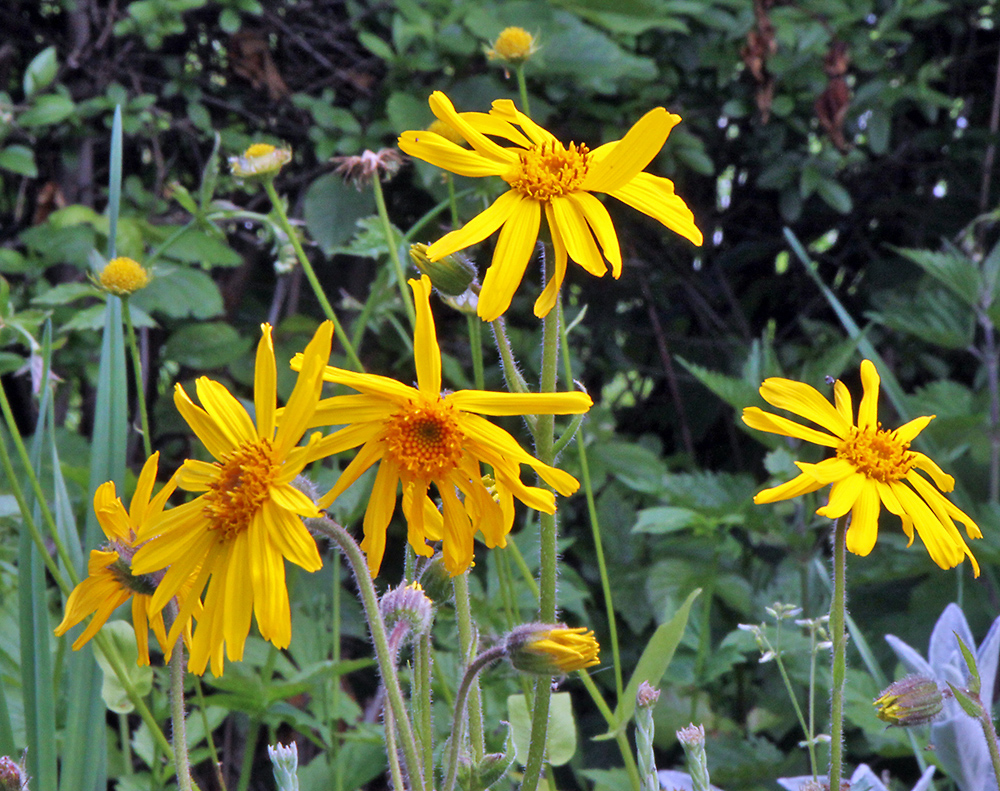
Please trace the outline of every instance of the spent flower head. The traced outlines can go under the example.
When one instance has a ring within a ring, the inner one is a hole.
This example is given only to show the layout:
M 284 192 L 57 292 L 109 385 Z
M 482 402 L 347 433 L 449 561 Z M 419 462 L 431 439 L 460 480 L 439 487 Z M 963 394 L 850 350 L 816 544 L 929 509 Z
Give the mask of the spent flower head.
M 383 148 L 376 152 L 365 150 L 361 155 L 332 157 L 330 161 L 339 164 L 334 172 L 340 174 L 345 180 L 350 182 L 359 190 L 364 186 L 370 183 L 376 178 L 387 181 L 398 172 L 403 163 L 403 159 L 395 148 Z
M 104 290 L 117 296 L 127 296 L 147 286 L 152 279 L 150 273 L 136 261 L 131 258 L 122 256 L 110 259 L 97 276 L 96 281 L 97 285 Z
M 277 147 L 273 145 L 264 143 L 255 143 L 248 147 L 242 155 L 229 157 L 229 163 L 232 174 L 238 178 L 245 179 L 272 177 L 279 172 L 284 165 L 291 161 L 292 151 L 290 147 Z
M 511 100 L 496 100 L 489 114 L 474 112 L 458 113 L 446 95 L 437 90 L 428 100 L 435 115 L 458 131 L 471 147 L 471 151 L 432 131 L 406 131 L 399 137 L 399 147 L 406 153 L 457 174 L 474 177 L 499 176 L 511 187 L 488 208 L 461 228 L 452 231 L 427 248 L 427 256 L 434 261 L 478 243 L 500 229 L 491 265 L 484 278 L 477 311 L 482 320 L 493 321 L 507 310 L 534 251 L 543 213 L 552 239 L 554 257 L 552 273 L 534 308 L 536 316 L 544 316 L 553 308 L 570 259 L 599 278 L 610 268 L 615 279 L 621 275 L 622 259 L 617 234 L 606 208 L 592 193 L 604 192 L 639 210 L 700 246 L 703 239 L 685 202 L 674 193 L 672 181 L 642 172 L 664 145 L 671 129 L 682 119 L 660 107 L 645 114 L 622 139 L 594 148 L 572 142 L 565 145 L 515 107 Z M 493 137 L 512 144 L 501 146 Z
M 490 61 L 500 61 L 516 67 L 522 64 L 538 51 L 538 45 L 536 37 L 523 28 L 512 26 L 502 30 L 490 47 L 485 47 L 484 51 Z
M 508 634 L 505 641 L 506 655 L 514 668 L 523 672 L 544 675 L 562 675 L 599 664 L 599 645 L 594 637 L 593 632 L 582 627 L 570 628 L 558 625 L 536 623 L 518 626 Z
M 910 450 L 910 444 L 935 416 L 919 417 L 894 430 L 884 429 L 877 416 L 880 377 L 872 361 L 864 360 L 861 365 L 863 395 L 855 421 L 851 395 L 840 379 L 834 384 L 834 404 L 808 384 L 781 378 L 768 378 L 759 389 L 766 402 L 812 421 L 826 431 L 818 430 L 750 406 L 743 411 L 743 421 L 754 429 L 809 441 L 835 450 L 835 456 L 817 464 L 795 462 L 802 474 L 785 484 L 762 491 L 755 496 L 754 503 L 770 503 L 813 492 L 832 484 L 828 503 L 815 513 L 835 520 L 851 512 L 846 548 L 856 555 L 868 556 L 876 542 L 881 505 L 901 519 L 904 532 L 912 545 L 915 532 L 920 536 L 934 562 L 942 568 L 953 568 L 968 556 L 978 577 L 978 563 L 954 523 L 960 521 L 971 539 L 983 536 L 973 519 L 940 493 L 953 491 L 955 481 L 925 454 Z

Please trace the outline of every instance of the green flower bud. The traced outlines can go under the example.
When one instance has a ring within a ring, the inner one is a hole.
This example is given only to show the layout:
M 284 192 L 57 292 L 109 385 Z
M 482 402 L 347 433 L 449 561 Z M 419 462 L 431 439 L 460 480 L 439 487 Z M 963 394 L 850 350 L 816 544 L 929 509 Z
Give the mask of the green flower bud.
M 429 633 L 433 622 L 433 603 L 424 592 L 420 584 L 416 582 L 407 585 L 401 585 L 388 591 L 383 595 L 380 606 L 387 627 L 391 629 L 397 623 L 405 621 L 415 636 L 422 636 Z
M 925 677 L 912 675 L 891 684 L 873 702 L 878 718 L 892 725 L 899 726 L 911 726 L 929 723 L 942 712 L 944 695 L 936 682 Z
M 410 248 L 410 257 L 414 264 L 421 273 L 428 275 L 434 287 L 445 296 L 457 297 L 465 293 L 476 278 L 476 270 L 467 260 L 457 255 L 449 255 L 437 261 L 432 261 L 428 258 L 426 253 L 428 246 L 424 244 L 413 244 Z
M 523 625 L 512 630 L 506 638 L 506 654 L 514 668 L 523 672 L 540 675 L 563 675 L 599 664 L 599 646 L 592 632 L 582 628 L 568 628 L 563 626 L 536 623 Z

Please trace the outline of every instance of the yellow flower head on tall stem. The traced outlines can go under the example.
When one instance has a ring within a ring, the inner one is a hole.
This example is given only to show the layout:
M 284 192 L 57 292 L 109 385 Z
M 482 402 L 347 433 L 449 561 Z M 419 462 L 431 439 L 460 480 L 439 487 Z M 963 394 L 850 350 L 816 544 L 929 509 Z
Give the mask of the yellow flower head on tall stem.
M 214 675 L 223 673 L 223 648 L 230 660 L 241 660 L 253 613 L 261 635 L 280 649 L 290 645 L 291 627 L 284 558 L 312 573 L 322 566 L 316 544 L 300 518 L 320 516 L 317 506 L 291 483 L 308 464 L 322 456 L 317 432 L 304 447 L 299 445 L 319 401 L 324 367 L 329 357 L 333 329 L 332 322 L 323 323 L 305 349 L 302 368 L 279 426 L 277 421 L 275 360 L 270 325 L 262 325 L 262 337 L 257 349 L 254 383 L 255 424 L 243 406 L 222 384 L 202 376 L 195 385 L 202 408 L 194 404 L 179 384 L 174 399 L 179 411 L 216 461 L 186 460 L 176 476 L 180 489 L 201 493 L 196 499 L 163 513 L 140 532 L 140 539 L 147 540 L 133 559 L 133 569 L 142 574 L 168 568 L 151 602 L 155 611 L 163 607 L 187 577 L 200 568 L 192 588 L 193 594 L 181 608 L 179 621 L 184 619 L 207 585 L 203 616 L 199 619 L 192 641 L 189 669 L 201 675 L 210 659 Z
M 560 494 L 572 494 L 580 485 L 570 474 L 542 463 L 524 450 L 512 436 L 480 415 L 575 414 L 586 412 L 593 403 L 585 393 L 517 394 L 467 390 L 442 393 L 441 357 L 429 303 L 430 279 L 408 280 L 415 296 L 416 320 L 414 342 L 417 388 L 383 376 L 357 373 L 327 366 L 324 379 L 359 391 L 356 395 L 337 396 L 321 401 L 309 424 L 346 426 L 323 440 L 324 450 L 330 454 L 361 446 L 332 489 L 318 501 L 321 508 L 327 507 L 374 464 L 379 465 L 363 523 L 364 537 L 362 544 L 373 576 L 378 572 L 385 550 L 386 530 L 396 506 L 397 490 L 402 486 L 402 509 L 408 525 L 408 540 L 415 553 L 428 557 L 433 553 L 427 541 L 442 541 L 445 566 L 453 576 L 467 570 L 473 561 L 475 533 L 481 532 L 488 547 L 504 546 L 514 518 L 513 498 L 541 512 L 555 513 L 555 498 L 551 491 L 522 484 L 519 467 L 525 463 Z M 440 512 L 427 495 L 432 482 L 443 505 Z M 482 462 L 490 466 L 495 484 L 488 487 L 481 468 Z M 297 357 L 292 367 L 303 364 Z
M 434 92 L 429 101 L 435 116 L 457 130 L 473 149 L 466 149 L 438 134 L 426 131 L 404 131 L 398 146 L 408 154 L 458 174 L 472 177 L 499 176 L 511 187 L 480 215 L 433 243 L 427 251 L 432 261 L 478 243 L 500 228 L 491 266 L 486 272 L 477 309 L 482 320 L 493 321 L 508 308 L 534 250 L 544 212 L 554 248 L 554 272 L 534 307 L 536 316 L 545 316 L 553 307 L 570 258 L 596 277 L 605 275 L 609 263 L 615 279 L 621 275 L 622 259 L 617 235 L 608 212 L 592 192 L 605 192 L 651 217 L 699 246 L 703 238 L 683 200 L 675 194 L 672 181 L 642 172 L 662 148 L 672 128 L 682 119 L 660 107 L 647 112 L 622 139 L 591 150 L 584 143 L 565 145 L 506 100 L 496 100 L 488 114 L 473 112 L 458 113 L 443 92 Z M 511 142 L 513 146 L 502 146 L 492 137 Z
M 158 516 L 176 486 L 172 480 L 153 498 L 152 491 L 157 472 L 158 453 L 154 453 L 143 466 L 128 512 L 117 495 L 114 482 L 108 481 L 97 488 L 94 499 L 95 515 L 109 543 L 105 549 L 91 551 L 88 566 L 88 577 L 78 584 L 67 599 L 64 618 L 54 631 L 59 637 L 92 613 L 93 617 L 84 632 L 73 642 L 72 649 L 78 650 L 95 635 L 117 608 L 128 600 L 132 599 L 132 618 L 137 640 L 139 665 L 149 665 L 148 631 L 151 627 L 168 660 L 174 643 L 168 643 L 162 612 L 151 612 L 150 603 L 157 584 L 154 577 L 146 575 L 135 575 L 129 565 L 137 544 L 136 536 L 145 522 Z
M 877 414 L 880 379 L 873 362 L 865 359 L 861 365 L 863 394 L 855 424 L 851 395 L 839 379 L 834 385 L 834 404 L 808 384 L 780 378 L 768 378 L 759 389 L 766 402 L 812 421 L 826 431 L 814 429 L 754 407 L 745 408 L 742 420 L 752 428 L 812 442 L 836 450 L 836 456 L 816 464 L 796 462 L 802 473 L 789 482 L 760 492 L 753 500 L 758 504 L 778 501 L 809 493 L 832 483 L 829 501 L 815 513 L 836 520 L 850 512 L 851 520 L 846 539 L 848 551 L 866 557 L 876 543 L 881 505 L 901 519 L 904 532 L 912 545 L 915 530 L 927 548 L 932 560 L 942 568 L 953 568 L 968 556 L 978 577 L 979 565 L 954 523 L 961 522 L 970 538 L 982 538 L 982 533 L 973 520 L 940 492 L 952 492 L 955 480 L 925 454 L 910 450 L 910 444 L 935 416 L 918 417 L 892 431 L 883 428 Z

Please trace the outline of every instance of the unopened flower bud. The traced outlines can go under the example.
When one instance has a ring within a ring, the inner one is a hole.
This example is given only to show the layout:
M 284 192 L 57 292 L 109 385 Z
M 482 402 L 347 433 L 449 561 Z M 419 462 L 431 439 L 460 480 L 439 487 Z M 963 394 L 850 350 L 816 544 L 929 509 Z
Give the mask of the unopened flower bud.
M 433 603 L 424 592 L 419 582 L 414 582 L 407 585 L 401 585 L 386 592 L 381 599 L 380 608 L 387 627 L 391 628 L 401 621 L 405 621 L 415 636 L 422 636 L 429 633 L 433 622 Z
M 639 686 L 636 695 L 636 705 L 640 708 L 651 708 L 658 700 L 660 695 L 660 691 L 650 685 L 647 681 L 642 681 Z
M 232 174 L 238 178 L 245 179 L 272 176 L 278 173 L 282 167 L 292 159 L 292 148 L 285 147 L 279 148 L 269 144 L 261 143 L 255 143 L 246 149 L 242 155 L 229 157 L 229 163 Z
M 873 702 L 878 718 L 892 725 L 899 726 L 911 726 L 929 723 L 942 712 L 944 695 L 936 682 L 923 676 L 912 675 L 892 683 Z
M 484 49 L 489 60 L 499 60 L 511 65 L 517 66 L 528 60 L 538 49 L 537 41 L 533 35 L 522 28 L 513 26 L 503 29 L 491 47 Z
M 437 554 L 426 567 L 419 577 L 419 581 L 425 593 L 433 602 L 442 603 L 448 601 L 452 596 L 454 592 L 452 577 L 445 566 L 442 554 Z
M 149 272 L 133 259 L 126 257 L 117 257 L 110 260 L 99 273 L 97 280 L 99 285 L 102 289 L 118 296 L 127 296 L 147 286 L 151 280 Z
M 562 626 L 536 623 L 523 625 L 512 630 L 506 638 L 506 654 L 514 668 L 523 672 L 541 675 L 562 675 L 599 664 L 599 646 L 592 632 L 581 627 L 569 628 Z
M 272 769 L 277 787 L 279 791 L 298 791 L 297 766 L 298 757 L 296 743 L 292 742 L 289 746 L 284 746 L 279 743 L 273 746 L 268 745 L 268 754 L 272 764 Z
M 411 259 L 419 271 L 429 277 L 433 285 L 438 291 L 447 296 L 460 296 L 466 291 L 476 278 L 476 270 L 469 262 L 459 255 L 448 255 L 437 261 L 431 261 L 427 256 L 427 244 L 411 244 L 409 252 Z
M 28 777 L 25 770 L 23 757 L 21 765 L 5 755 L 0 758 L 0 791 L 28 791 Z

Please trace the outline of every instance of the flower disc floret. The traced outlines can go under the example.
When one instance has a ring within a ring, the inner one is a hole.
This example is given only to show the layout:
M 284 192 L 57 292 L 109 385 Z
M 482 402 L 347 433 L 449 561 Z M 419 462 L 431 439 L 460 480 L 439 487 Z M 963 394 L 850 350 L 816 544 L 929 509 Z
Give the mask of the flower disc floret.
M 267 438 L 245 443 L 228 455 L 224 461 L 214 463 L 219 469 L 218 478 L 209 483 L 209 491 L 203 497 L 205 512 L 209 519 L 209 529 L 221 532 L 227 539 L 231 539 L 248 528 L 252 520 L 270 496 L 270 490 L 280 470 L 280 460 L 275 459 L 273 445 Z
M 490 48 L 486 50 L 487 57 L 491 60 L 501 60 L 516 65 L 524 62 L 537 51 L 538 47 L 534 36 L 523 28 L 513 26 L 503 29 Z
M 980 573 L 978 563 L 956 527 L 955 521 L 962 523 L 969 538 L 982 538 L 982 533 L 972 518 L 941 493 L 953 490 L 955 481 L 925 454 L 910 450 L 910 444 L 935 416 L 921 416 L 892 431 L 883 429 L 877 414 L 880 379 L 873 363 L 865 359 L 861 365 L 863 396 L 855 419 L 851 396 L 845 385 L 839 380 L 834 384 L 834 404 L 809 385 L 781 378 L 766 379 L 759 391 L 767 403 L 804 417 L 824 429 L 816 429 L 750 406 L 743 411 L 743 422 L 755 429 L 812 442 L 835 450 L 835 457 L 816 464 L 796 462 L 802 474 L 785 484 L 761 491 L 753 498 L 756 503 L 770 503 L 810 493 L 832 484 L 829 501 L 815 513 L 835 520 L 851 514 L 846 540 L 847 550 L 866 557 L 876 543 L 881 506 L 900 518 L 903 530 L 912 545 L 915 533 L 920 535 L 933 561 L 942 568 L 953 568 L 968 556 L 976 576 Z
M 555 139 L 533 146 L 521 155 L 517 167 L 503 179 L 514 189 L 526 196 L 542 202 L 549 201 L 554 197 L 567 195 L 579 189 L 587 174 L 589 150 L 586 145 L 571 143 L 565 147 Z
M 407 407 L 388 418 L 383 439 L 387 446 L 387 457 L 416 479 L 429 482 L 448 473 L 457 467 L 461 459 L 464 438 L 451 405 L 439 398 L 435 400 L 421 398 L 413 401 Z
M 118 296 L 127 296 L 147 286 L 151 279 L 149 273 L 137 262 L 133 259 L 128 257 L 117 257 L 110 260 L 101 271 L 98 278 L 98 282 L 103 289 Z

